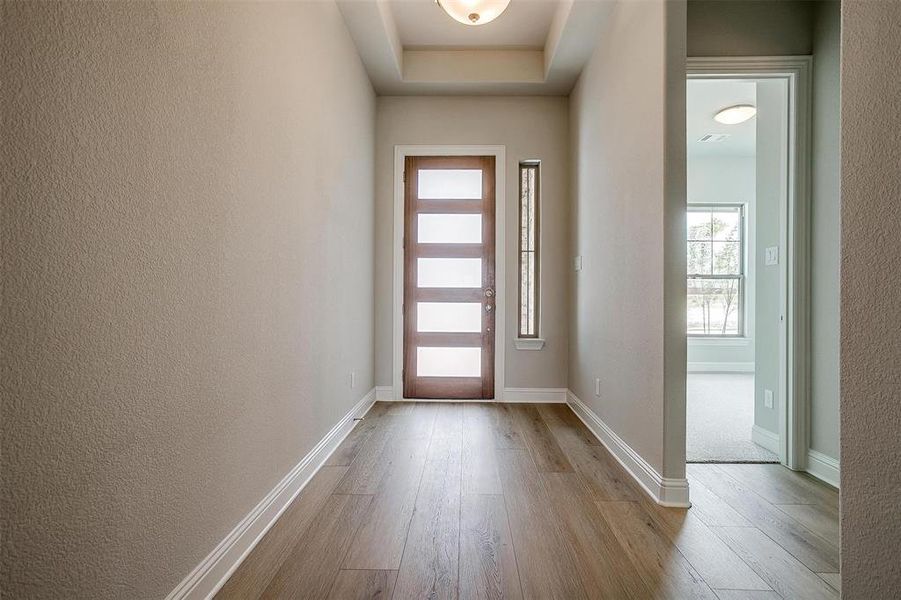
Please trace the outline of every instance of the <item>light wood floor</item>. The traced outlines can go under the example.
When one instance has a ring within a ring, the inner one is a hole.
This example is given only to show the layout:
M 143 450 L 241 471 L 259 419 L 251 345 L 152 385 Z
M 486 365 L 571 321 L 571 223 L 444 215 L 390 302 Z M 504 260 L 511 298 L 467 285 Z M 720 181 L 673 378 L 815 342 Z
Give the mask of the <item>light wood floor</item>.
M 777 465 L 688 465 L 693 508 L 668 510 L 653 504 L 565 405 L 377 403 L 246 559 L 218 594 L 217 599 L 288 598 L 507 598 L 760 599 L 838 599 L 838 499 L 835 490 Z

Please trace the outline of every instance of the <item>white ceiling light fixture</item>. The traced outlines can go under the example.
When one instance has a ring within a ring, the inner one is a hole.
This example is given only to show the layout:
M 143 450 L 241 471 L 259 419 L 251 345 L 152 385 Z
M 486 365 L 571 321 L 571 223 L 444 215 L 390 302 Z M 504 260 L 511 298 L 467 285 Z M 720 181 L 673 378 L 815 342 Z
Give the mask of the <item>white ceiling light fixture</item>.
M 493 21 L 505 11 L 511 0 L 436 0 L 437 4 L 452 18 L 461 23 L 472 26 L 482 25 Z
M 746 121 L 755 116 L 757 111 L 756 106 L 744 104 L 742 105 L 737 105 L 725 108 L 721 110 L 714 115 L 714 120 L 720 123 L 730 125 L 738 124 Z

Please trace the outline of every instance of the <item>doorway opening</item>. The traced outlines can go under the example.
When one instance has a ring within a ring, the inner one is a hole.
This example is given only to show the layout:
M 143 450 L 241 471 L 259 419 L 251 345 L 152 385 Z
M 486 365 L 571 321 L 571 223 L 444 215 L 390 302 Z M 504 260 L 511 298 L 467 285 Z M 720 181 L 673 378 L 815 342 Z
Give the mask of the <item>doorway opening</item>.
M 806 289 L 804 241 L 806 233 L 806 168 L 802 159 L 806 149 L 806 97 L 807 62 L 779 63 L 779 59 L 739 62 L 728 59 L 700 59 L 690 62 L 687 86 L 687 311 L 686 462 L 781 463 L 792 468 L 803 468 L 797 447 L 806 448 L 806 425 L 804 413 L 806 371 L 800 358 L 804 350 Z

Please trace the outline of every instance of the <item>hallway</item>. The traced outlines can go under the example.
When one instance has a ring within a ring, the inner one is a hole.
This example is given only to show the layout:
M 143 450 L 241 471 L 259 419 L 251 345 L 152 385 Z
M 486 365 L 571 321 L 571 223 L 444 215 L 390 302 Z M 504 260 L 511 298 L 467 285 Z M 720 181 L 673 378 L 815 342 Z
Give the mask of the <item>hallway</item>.
M 837 598 L 838 544 L 837 492 L 809 478 L 775 465 L 689 465 L 693 509 L 663 509 L 649 500 L 565 404 L 378 403 L 371 409 L 222 588 L 216 598 L 639 598 L 745 598 L 751 589 L 755 598 Z
M 0 22 L 2 333 L 0 421 L 0 592 L 18 600 L 209 600 L 213 598 L 522 598 L 745 599 L 901 599 L 901 401 L 901 204 L 901 0 L 288 0 L 281 2 L 44 2 L 3 0 Z M 703 104 L 691 103 L 692 88 L 717 88 Z

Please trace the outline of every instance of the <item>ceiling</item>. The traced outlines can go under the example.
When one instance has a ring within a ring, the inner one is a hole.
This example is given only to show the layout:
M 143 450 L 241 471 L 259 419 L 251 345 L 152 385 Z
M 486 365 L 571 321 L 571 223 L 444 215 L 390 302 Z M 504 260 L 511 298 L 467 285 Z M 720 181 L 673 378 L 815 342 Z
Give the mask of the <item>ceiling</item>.
M 483 48 L 498 47 L 540 49 L 544 47 L 555 13 L 560 3 L 556 0 L 513 0 L 502 15 L 492 22 L 479 26 L 471 27 L 462 25 L 448 16 L 434 0 L 387 0 L 396 25 L 399 38 L 405 48 L 441 47 L 446 48 L 477 47 Z
M 688 80 L 687 85 L 687 105 L 686 116 L 688 155 L 693 156 L 754 156 L 756 148 L 756 116 L 738 125 L 726 125 L 716 122 L 712 117 L 721 109 L 739 104 L 747 104 L 756 105 L 756 82 L 744 80 Z M 703 136 L 710 133 L 724 133 L 730 136 L 724 140 L 717 142 L 703 142 L 697 141 Z
M 615 2 L 611 0 L 514 0 L 496 20 L 480 26 L 467 26 L 454 20 L 433 0 L 336 0 L 376 91 L 379 95 L 448 94 L 471 95 L 568 95 L 601 35 L 606 18 Z

